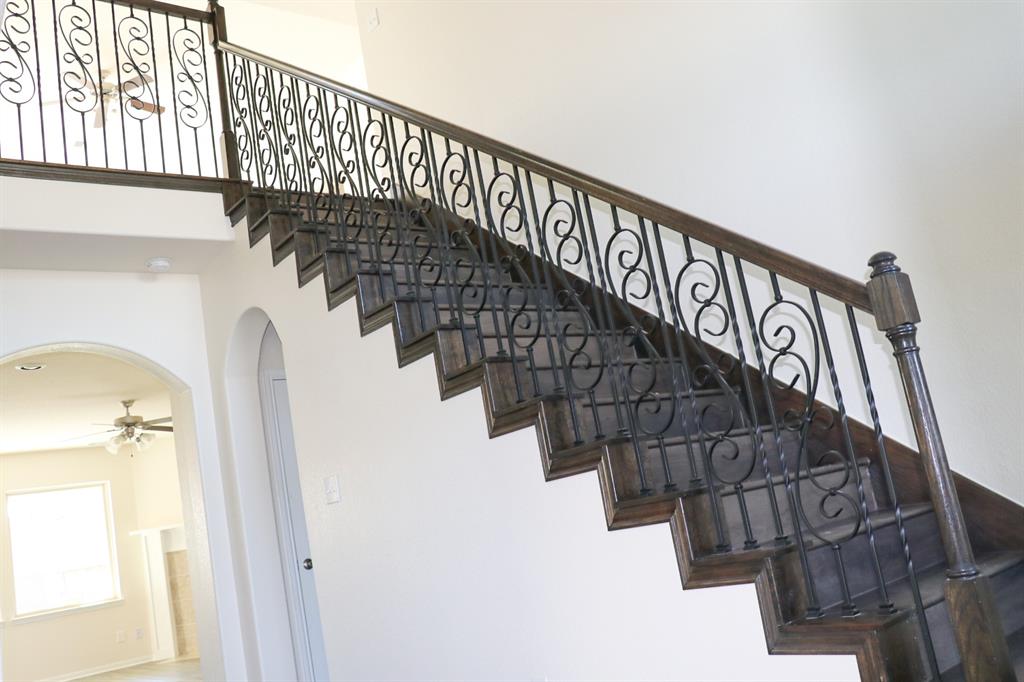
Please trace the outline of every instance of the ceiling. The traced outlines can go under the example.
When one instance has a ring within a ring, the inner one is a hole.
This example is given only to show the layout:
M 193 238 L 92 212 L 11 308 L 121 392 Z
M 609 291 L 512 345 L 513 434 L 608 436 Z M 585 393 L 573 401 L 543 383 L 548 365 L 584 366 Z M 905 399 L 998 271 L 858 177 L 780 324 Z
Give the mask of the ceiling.
M 170 397 L 163 384 L 144 371 L 130 364 L 104 356 L 79 352 L 42 353 L 0 365 L 0 454 L 6 453 L 75 448 L 102 444 L 107 436 L 99 435 L 84 437 L 105 430 L 103 425 L 124 414 L 120 400 L 136 399 L 132 412 L 149 419 L 170 416 Z M 40 362 L 46 365 L 44 369 L 32 372 L 18 371 L 15 366 Z

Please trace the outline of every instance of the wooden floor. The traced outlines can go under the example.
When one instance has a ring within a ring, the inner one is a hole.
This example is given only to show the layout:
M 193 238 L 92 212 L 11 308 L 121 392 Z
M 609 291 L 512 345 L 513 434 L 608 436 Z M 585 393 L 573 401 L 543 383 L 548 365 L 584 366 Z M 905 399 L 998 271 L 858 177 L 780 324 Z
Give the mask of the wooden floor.
M 199 659 L 186 659 L 150 663 L 79 679 L 75 682 L 202 682 Z

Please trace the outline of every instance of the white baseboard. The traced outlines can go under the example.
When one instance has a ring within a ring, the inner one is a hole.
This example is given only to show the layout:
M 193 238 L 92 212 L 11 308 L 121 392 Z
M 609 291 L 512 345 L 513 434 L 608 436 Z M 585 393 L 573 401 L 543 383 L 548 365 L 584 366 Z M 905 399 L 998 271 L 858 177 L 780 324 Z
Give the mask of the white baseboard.
M 154 660 L 152 655 L 147 655 L 120 661 L 49 678 L 40 682 L 70 682 L 85 677 L 97 675 L 143 664 L 148 663 Z

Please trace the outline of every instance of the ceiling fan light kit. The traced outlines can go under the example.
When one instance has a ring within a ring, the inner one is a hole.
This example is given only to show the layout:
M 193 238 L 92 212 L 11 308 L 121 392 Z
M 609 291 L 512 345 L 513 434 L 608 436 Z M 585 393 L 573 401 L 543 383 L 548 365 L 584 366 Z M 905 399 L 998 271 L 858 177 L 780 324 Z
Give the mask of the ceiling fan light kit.
M 156 437 L 154 431 L 173 432 L 173 427 L 165 425 L 161 426 L 156 426 L 171 421 L 171 416 L 147 421 L 141 415 L 131 415 L 130 410 L 135 400 L 124 400 L 120 402 L 125 407 L 125 415 L 115 419 L 112 425 L 115 427 L 113 434 L 104 444 L 105 449 L 112 454 L 119 454 L 123 448 L 128 448 L 129 456 L 133 457 L 137 453 L 149 449 Z

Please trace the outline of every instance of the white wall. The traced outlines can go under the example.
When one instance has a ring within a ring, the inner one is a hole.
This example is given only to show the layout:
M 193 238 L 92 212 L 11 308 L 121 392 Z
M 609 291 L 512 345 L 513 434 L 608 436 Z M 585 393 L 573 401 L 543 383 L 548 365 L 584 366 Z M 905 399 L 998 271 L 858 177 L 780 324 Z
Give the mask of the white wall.
M 522 431 L 489 441 L 478 391 L 440 403 L 433 364 L 428 358 L 399 371 L 389 328 L 361 339 L 353 300 L 328 314 L 319 280 L 298 291 L 291 257 L 272 270 L 268 239 L 250 251 L 242 234 L 231 251 L 201 278 L 203 305 L 220 432 L 231 436 L 221 446 L 236 468 L 259 458 L 260 425 L 252 420 L 236 420 L 237 402 L 230 410 L 221 402 L 239 379 L 227 357 L 240 332 L 251 335 L 249 346 L 257 348 L 264 326 L 248 324 L 254 306 L 266 311 L 283 341 L 301 480 L 331 675 L 335 680 L 599 680 L 851 680 L 859 679 L 853 657 L 768 657 L 753 586 L 682 592 L 667 525 L 607 533 L 595 474 L 544 483 L 534 432 Z M 326 506 L 322 478 L 340 476 L 342 504 Z
M 34 680 L 68 679 L 147 661 L 151 655 L 151 634 L 149 630 L 149 603 L 141 541 L 128 533 L 137 529 L 136 503 L 137 499 L 133 476 L 133 462 L 127 457 L 112 457 L 103 447 L 0 455 L 0 509 L 9 492 L 36 488 L 102 481 L 109 481 L 121 587 L 123 599 L 113 604 L 23 620 L 14 620 L 14 595 L 11 581 L 11 560 L 5 515 L 0 530 L 0 587 L 0 608 L 7 620 L 3 625 L 3 667 L 0 678 L 9 682 L 26 682 Z M 124 632 L 125 641 L 118 643 L 115 636 L 118 631 Z M 142 628 L 144 638 L 136 639 L 136 628 Z
M 240 629 L 218 451 L 200 301 L 198 277 L 187 275 L 150 275 L 12 270 L 0 270 L 0 359 L 22 351 L 58 344 L 58 349 L 109 353 L 147 369 L 170 386 L 181 488 L 199 630 L 204 679 L 243 679 Z
M 1016 428 L 1024 415 L 1016 396 L 1024 385 L 1024 356 L 1015 351 L 1024 330 L 1024 206 L 1019 193 L 1024 176 L 1024 104 L 1019 85 L 1024 66 L 1024 4 L 991 2 L 910 3 L 520 2 L 396 2 L 357 2 L 369 90 L 646 195 L 859 280 L 867 278 L 866 259 L 878 250 L 893 250 L 913 278 L 923 318 L 920 343 L 953 468 L 1007 496 L 1024 503 L 1024 464 Z M 886 411 L 889 432 L 910 440 L 897 415 Z M 381 27 L 370 31 L 367 20 L 376 9 Z
M 326 2 L 315 0 L 227 0 L 221 3 L 225 9 L 229 41 L 286 62 L 300 66 L 313 72 L 359 88 L 367 87 L 355 3 L 351 0 L 333 0 Z

